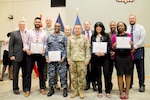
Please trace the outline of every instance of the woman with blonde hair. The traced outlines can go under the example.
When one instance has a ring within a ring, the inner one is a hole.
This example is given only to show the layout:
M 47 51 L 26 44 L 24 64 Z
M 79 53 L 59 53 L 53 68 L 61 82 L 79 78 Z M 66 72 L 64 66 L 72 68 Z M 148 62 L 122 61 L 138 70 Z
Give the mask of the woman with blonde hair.
M 66 25 L 64 31 L 66 36 L 68 37 L 66 38 L 70 38 L 72 34 L 72 27 L 67 25 L 67 27 Z M 69 66 L 68 62 L 67 64 L 69 75 L 69 82 L 68 91 L 71 91 L 71 75 L 69 67 Z

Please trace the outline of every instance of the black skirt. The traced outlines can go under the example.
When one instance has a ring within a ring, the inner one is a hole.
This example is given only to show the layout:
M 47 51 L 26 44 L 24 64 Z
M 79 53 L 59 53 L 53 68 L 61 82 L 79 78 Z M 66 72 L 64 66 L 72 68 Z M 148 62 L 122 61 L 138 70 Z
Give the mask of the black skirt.
M 130 55 L 128 56 L 116 56 L 115 62 L 115 66 L 117 71 L 117 75 L 125 75 L 123 74 L 127 75 L 131 75 L 131 70 L 133 66 L 133 62 L 131 56 Z
M 8 55 L 10 53 L 6 50 L 4 50 L 3 55 L 3 65 L 5 66 L 10 65 L 8 66 L 12 65 L 12 63 Z

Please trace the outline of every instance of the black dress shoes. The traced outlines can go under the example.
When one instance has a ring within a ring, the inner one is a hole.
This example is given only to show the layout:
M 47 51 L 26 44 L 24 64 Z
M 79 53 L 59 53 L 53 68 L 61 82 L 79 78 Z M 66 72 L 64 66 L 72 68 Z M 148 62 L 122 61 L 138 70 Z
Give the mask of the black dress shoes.
M 47 95 L 48 96 L 52 96 L 54 93 L 54 88 L 50 88 L 50 90 Z
M 83 90 L 87 90 L 90 89 L 90 83 L 87 83 L 85 89 Z
M 20 94 L 19 90 L 13 90 L 14 94 L 19 95 Z
M 93 90 L 96 91 L 97 91 L 96 84 L 95 82 L 92 82 Z
M 140 92 L 145 92 L 145 86 L 140 86 L 139 91 Z
M 68 93 L 67 88 L 64 88 L 63 93 L 63 97 L 67 97 L 68 95 Z

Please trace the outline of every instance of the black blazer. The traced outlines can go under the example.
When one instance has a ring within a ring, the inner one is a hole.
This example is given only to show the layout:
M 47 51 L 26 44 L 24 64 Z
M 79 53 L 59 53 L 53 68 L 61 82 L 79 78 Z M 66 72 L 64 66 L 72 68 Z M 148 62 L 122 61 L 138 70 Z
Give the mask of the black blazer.
M 107 53 L 105 54 L 110 54 L 111 46 L 111 40 L 109 36 L 109 34 L 105 33 L 106 34 L 102 35 L 102 37 L 100 41 L 103 42 L 107 42 L 108 43 L 107 48 Z M 91 37 L 91 48 L 92 46 L 92 42 L 96 42 L 96 36 L 94 36 L 94 33 Z
M 16 31 L 13 31 L 11 34 L 9 44 L 9 57 L 15 56 L 15 62 L 19 62 L 22 61 L 23 57 L 23 44 L 21 36 L 20 30 Z

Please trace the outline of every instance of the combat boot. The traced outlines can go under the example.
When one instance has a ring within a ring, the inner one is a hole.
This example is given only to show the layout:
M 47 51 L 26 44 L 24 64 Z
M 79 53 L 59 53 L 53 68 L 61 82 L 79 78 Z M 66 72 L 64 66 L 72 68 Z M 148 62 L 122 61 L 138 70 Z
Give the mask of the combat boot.
M 70 97 L 73 98 L 79 95 L 78 90 L 79 89 L 76 89 L 73 94 L 72 93 Z
M 85 97 L 84 92 L 84 90 L 82 89 L 80 89 L 79 94 L 80 98 L 83 99 Z
M 53 87 L 51 87 L 47 95 L 48 97 L 53 95 L 55 92 Z

